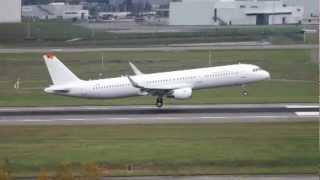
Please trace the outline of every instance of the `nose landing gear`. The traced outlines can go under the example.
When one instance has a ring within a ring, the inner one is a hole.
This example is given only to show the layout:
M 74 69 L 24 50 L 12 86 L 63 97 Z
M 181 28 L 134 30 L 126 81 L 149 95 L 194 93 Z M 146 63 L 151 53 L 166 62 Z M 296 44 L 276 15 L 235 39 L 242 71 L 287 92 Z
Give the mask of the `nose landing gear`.
M 245 89 L 245 85 L 240 86 L 243 87 L 240 89 L 242 89 L 240 94 L 242 95 L 240 96 L 247 96 L 249 94 L 247 90 Z
M 161 108 L 163 105 L 163 98 L 162 97 L 158 97 L 156 100 L 156 104 L 155 105 L 159 108 Z
M 248 91 L 244 90 L 241 92 L 242 97 L 243 96 L 247 96 L 248 95 Z

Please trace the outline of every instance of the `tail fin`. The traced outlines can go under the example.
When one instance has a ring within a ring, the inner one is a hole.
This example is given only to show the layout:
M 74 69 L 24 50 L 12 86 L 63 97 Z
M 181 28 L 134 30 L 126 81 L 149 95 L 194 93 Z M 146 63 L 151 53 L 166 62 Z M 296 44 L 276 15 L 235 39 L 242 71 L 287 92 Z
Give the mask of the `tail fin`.
M 80 81 L 80 79 L 69 70 L 57 57 L 50 53 L 43 56 L 44 59 L 49 72 L 50 76 L 52 80 L 53 84 L 57 85 L 66 84 L 71 82 Z

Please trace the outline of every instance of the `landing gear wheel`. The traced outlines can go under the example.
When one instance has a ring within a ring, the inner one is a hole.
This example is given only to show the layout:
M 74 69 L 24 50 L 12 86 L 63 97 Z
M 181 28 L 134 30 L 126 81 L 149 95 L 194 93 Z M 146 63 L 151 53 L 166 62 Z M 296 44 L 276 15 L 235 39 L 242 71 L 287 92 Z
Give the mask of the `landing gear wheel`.
M 248 94 L 248 92 L 246 91 L 242 91 L 241 94 L 243 96 L 247 96 Z
M 247 96 L 249 94 L 247 90 L 245 89 L 246 85 L 244 84 L 242 84 L 241 87 L 241 94 L 240 92 L 241 96 Z
M 158 97 L 156 101 L 156 105 L 159 109 L 160 108 L 163 106 L 163 98 L 159 97 Z

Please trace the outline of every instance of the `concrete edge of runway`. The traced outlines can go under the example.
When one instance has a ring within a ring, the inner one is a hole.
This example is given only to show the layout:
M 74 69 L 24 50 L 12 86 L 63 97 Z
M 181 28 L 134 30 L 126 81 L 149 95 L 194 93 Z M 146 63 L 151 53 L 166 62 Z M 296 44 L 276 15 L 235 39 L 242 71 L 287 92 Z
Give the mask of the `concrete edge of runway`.
M 121 48 L 113 47 L 108 48 L 100 47 L 96 48 L 92 47 L 73 48 L 67 47 L 68 48 L 62 47 L 54 47 L 26 48 L 0 48 L 0 53 L 35 53 L 58 52 L 85 52 L 83 51 L 89 52 L 112 51 L 122 52 L 125 51 L 140 51 L 138 52 L 147 51 L 177 51 L 200 50 L 232 50 L 236 49 L 238 50 L 259 49 L 310 49 L 319 48 L 319 45 L 315 45 L 313 44 L 309 45 L 305 44 L 283 45 L 242 45 L 218 46 L 214 45 L 202 46 L 197 45 L 189 46 L 185 46 L 182 44 L 178 46 L 162 46 L 140 47 L 119 47 Z
M 319 104 L 225 104 L 223 105 L 170 105 L 160 109 L 153 106 L 102 106 L 58 107 L 5 107 L 0 108 L 0 125 L 58 125 L 68 125 L 111 124 L 173 124 L 189 124 L 212 123 L 268 123 L 291 122 L 315 122 L 319 116 Z
M 103 180 L 186 180 L 184 179 L 193 180 L 318 180 L 319 176 L 316 174 L 284 174 L 276 175 L 278 174 L 266 175 L 251 175 L 247 174 L 249 175 L 206 175 L 184 176 L 130 176 L 109 177 L 109 176 L 102 177 Z M 33 180 L 37 178 L 38 177 L 27 176 L 25 177 L 16 177 L 17 180 Z
M 190 114 L 213 113 L 262 113 L 266 112 L 287 113 L 296 112 L 302 114 L 308 114 L 308 112 L 319 112 L 319 104 L 224 104 L 222 105 L 172 105 L 166 106 L 162 108 L 157 108 L 153 106 L 83 106 L 75 107 L 77 106 L 59 107 L 0 107 L 0 115 L 10 116 L 11 115 L 17 116 L 22 115 L 71 115 L 75 114 L 79 115 L 102 114 L 118 115 L 155 114 Z

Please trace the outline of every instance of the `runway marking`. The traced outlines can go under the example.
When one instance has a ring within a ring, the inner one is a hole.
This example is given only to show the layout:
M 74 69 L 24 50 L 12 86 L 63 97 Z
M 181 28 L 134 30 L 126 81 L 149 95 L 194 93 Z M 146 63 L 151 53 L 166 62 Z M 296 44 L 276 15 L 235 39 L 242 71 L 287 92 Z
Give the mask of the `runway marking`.
M 58 52 L 60 52 L 64 50 L 62 49 L 51 49 L 51 51 Z
M 287 118 L 290 116 L 269 116 L 265 115 L 267 116 L 240 116 L 236 117 L 218 116 L 213 116 L 199 117 L 195 116 L 187 117 L 158 117 L 154 118 L 150 117 L 113 117 L 109 118 L 89 119 L 90 118 L 86 119 L 85 118 L 81 119 L 73 118 L 75 119 L 58 119 L 54 121 L 104 121 L 111 120 L 128 121 L 133 120 L 131 121 L 140 120 L 151 120 L 149 121 L 158 120 L 182 120 L 186 119 L 190 120 L 195 119 L 241 119 L 245 118 L 249 119 L 262 118 Z
M 6 108 L 1 108 L 0 111 L 16 111 L 18 109 Z
M 186 119 L 195 118 L 193 117 L 182 117 L 184 118 L 180 117 L 155 117 L 157 118 L 153 118 L 151 119 L 160 120 L 168 120 L 177 119 L 175 120 L 180 119 L 184 119 L 188 118 Z
M 18 120 L 16 121 L 27 122 L 51 122 L 54 120 Z M 10 120 L 6 121 L 9 122 L 10 122 Z
M 320 108 L 320 106 L 318 105 L 287 105 L 286 107 L 291 109 L 292 107 L 292 109 L 295 108 Z
M 134 118 L 110 118 L 108 119 L 115 120 L 132 120 Z
M 215 119 L 246 119 L 244 118 L 251 119 L 262 118 L 266 119 L 271 118 L 287 118 L 291 117 L 287 115 L 285 116 L 266 116 L 268 115 L 262 116 L 261 115 L 255 116 L 249 116 L 248 115 L 244 116 L 231 117 L 225 116 L 209 116 L 199 117 L 195 116 L 187 117 L 158 117 L 154 118 L 150 117 L 113 117 L 107 118 L 103 117 L 97 118 L 61 118 L 48 120 L 46 119 L 28 119 L 22 120 L 18 119 L 8 120 L 0 120 L 0 122 L 49 122 L 70 121 L 89 121 L 87 122 L 94 121 L 106 121 L 110 120 L 117 121 L 131 121 L 148 120 L 152 121 L 157 120 L 185 120 L 204 119 L 208 119 L 206 120 Z M 315 115 L 313 114 L 307 114 L 310 115 Z
M 208 116 L 210 117 L 198 117 L 201 119 L 221 119 L 236 118 L 279 118 L 279 116 L 240 116 L 234 117 L 218 116 L 210 116 L 212 117 Z
M 164 117 L 164 119 L 158 118 L 159 119 L 145 118 L 107 118 L 109 119 L 103 118 L 97 119 L 93 118 L 83 119 L 78 118 L 70 119 L 72 118 L 64 119 L 55 119 L 49 120 L 43 119 L 33 120 L 35 119 L 18 120 L 20 119 L 14 120 L 0 120 L 0 125 L 11 124 L 34 124 L 32 123 L 39 124 L 51 124 L 49 123 L 58 124 L 65 124 L 63 123 L 70 124 L 68 123 L 75 124 L 79 123 L 90 124 L 102 123 L 111 124 L 136 124 L 134 123 L 142 124 L 140 123 L 149 124 L 174 123 L 239 123 L 237 122 L 244 123 L 271 122 L 273 123 L 278 122 L 286 122 L 309 121 L 314 121 L 312 116 L 308 116 L 304 117 L 296 116 L 295 117 L 294 113 L 291 120 L 290 116 L 285 116 L 277 117 L 276 119 L 265 116 L 259 120 L 259 118 L 251 117 L 247 118 L 241 117 L 237 118 L 221 117 L 190 117 L 186 118 L 174 117 Z
M 310 117 L 319 117 L 319 112 L 296 112 L 295 114 L 299 116 Z
M 67 119 L 61 119 L 59 120 L 66 121 L 85 121 L 89 119 L 81 118 L 69 118 Z

